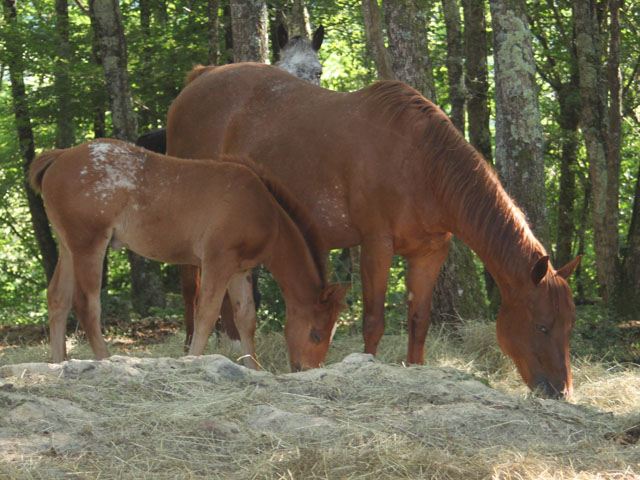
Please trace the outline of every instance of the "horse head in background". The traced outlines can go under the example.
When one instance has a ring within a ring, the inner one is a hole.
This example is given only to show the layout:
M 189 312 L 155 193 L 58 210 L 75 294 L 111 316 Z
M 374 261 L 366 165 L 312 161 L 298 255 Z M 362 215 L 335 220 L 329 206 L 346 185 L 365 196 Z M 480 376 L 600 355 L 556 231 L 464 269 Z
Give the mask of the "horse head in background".
M 282 24 L 278 28 L 278 41 L 280 48 L 280 55 L 281 59 L 274 65 L 302 79 L 319 86 L 322 73 L 322 66 L 318 58 L 318 52 L 322 44 L 324 36 L 324 28 L 321 24 L 314 33 L 311 42 L 300 36 L 295 36 L 289 39 L 287 30 Z

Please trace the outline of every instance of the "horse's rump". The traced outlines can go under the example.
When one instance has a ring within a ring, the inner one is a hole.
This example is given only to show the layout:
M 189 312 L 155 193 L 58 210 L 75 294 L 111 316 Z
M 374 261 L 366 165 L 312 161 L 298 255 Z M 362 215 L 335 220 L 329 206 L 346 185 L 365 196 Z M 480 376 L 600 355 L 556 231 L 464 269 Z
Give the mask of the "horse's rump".
M 32 161 L 29 169 L 30 173 L 29 176 L 31 188 L 37 193 L 41 193 L 42 181 L 45 172 L 51 165 L 65 150 L 60 149 L 56 149 L 44 153 L 36 158 Z

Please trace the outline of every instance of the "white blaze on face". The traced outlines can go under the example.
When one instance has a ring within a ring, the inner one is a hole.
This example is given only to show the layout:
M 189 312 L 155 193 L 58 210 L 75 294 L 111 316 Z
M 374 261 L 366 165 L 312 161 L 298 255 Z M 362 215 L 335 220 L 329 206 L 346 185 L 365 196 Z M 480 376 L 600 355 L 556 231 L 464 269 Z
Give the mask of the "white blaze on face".
M 140 152 L 115 144 L 108 142 L 94 142 L 89 145 L 91 164 L 92 168 L 98 179 L 95 183 L 95 192 L 98 198 L 104 199 L 109 195 L 120 189 L 129 190 L 135 190 L 137 186 L 137 181 L 139 174 L 143 167 L 146 155 Z M 88 171 L 86 168 L 81 171 L 81 175 L 85 175 Z

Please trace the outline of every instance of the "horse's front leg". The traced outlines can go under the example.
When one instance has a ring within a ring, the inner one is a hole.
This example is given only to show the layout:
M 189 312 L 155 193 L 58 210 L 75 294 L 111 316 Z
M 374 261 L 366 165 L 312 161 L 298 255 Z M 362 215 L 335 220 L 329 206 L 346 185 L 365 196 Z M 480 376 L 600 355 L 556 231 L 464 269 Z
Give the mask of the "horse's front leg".
M 251 270 L 236 273 L 231 279 L 227 287 L 229 296 L 233 309 L 235 321 L 235 325 L 238 331 L 244 354 L 243 358 L 245 366 L 254 369 L 260 369 L 255 350 L 254 340 L 254 336 L 256 328 L 256 310 L 253 295 Z
M 193 336 L 189 350 L 189 355 L 202 355 L 204 351 L 209 337 L 214 330 L 226 289 L 226 286 L 232 273 L 221 269 L 214 268 L 210 265 L 203 264 L 201 275 L 200 289 L 198 297 L 196 313 L 194 319 Z
M 194 318 L 197 306 L 197 302 L 200 285 L 200 268 L 190 265 L 179 265 L 179 271 L 181 280 L 182 294 L 185 307 L 185 326 L 186 334 L 184 346 L 185 353 L 188 352 L 192 341 L 194 330 Z
M 393 255 L 393 248 L 391 239 L 383 238 L 367 239 L 362 243 L 360 260 L 364 310 L 363 315 L 363 334 L 365 346 L 364 352 L 375 355 L 385 327 L 384 310 L 387 286 Z
M 442 244 L 425 255 L 407 257 L 408 269 L 406 280 L 408 303 L 408 328 L 409 340 L 407 358 L 407 364 L 424 364 L 424 347 L 430 323 L 430 314 L 432 294 L 442 265 L 446 258 L 449 246 L 448 237 Z

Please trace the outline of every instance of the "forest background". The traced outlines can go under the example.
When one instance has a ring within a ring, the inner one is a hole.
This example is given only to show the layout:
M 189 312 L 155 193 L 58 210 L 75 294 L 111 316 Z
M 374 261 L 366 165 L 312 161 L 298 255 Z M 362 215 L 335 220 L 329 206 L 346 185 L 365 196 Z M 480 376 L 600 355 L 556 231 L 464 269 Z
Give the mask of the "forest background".
M 195 64 L 220 64 L 249 60 L 276 63 L 279 53 L 277 26 L 284 23 L 292 34 L 308 35 L 321 24 L 326 36 L 318 55 L 323 66 L 322 87 L 350 92 L 380 79 L 396 78 L 407 82 L 441 107 L 469 140 L 496 168 L 509 193 L 517 200 L 558 268 L 580 254 L 585 256 L 571 281 L 579 311 L 574 343 L 586 353 L 609 354 L 638 363 L 640 344 L 625 342 L 624 329 L 640 320 L 640 164 L 639 148 L 640 60 L 640 3 L 620 0 L 417 0 L 410 2 L 363 0 L 314 1 L 288 0 L 252 1 L 216 0 L 75 0 L 3 0 L 0 34 L 0 325 L 46 323 L 46 286 L 55 266 L 57 250 L 40 201 L 26 185 L 25 173 L 33 156 L 46 150 L 71 146 L 98 137 L 109 136 L 133 141 L 137 135 L 164 125 L 168 108 L 183 87 L 185 76 Z M 109 252 L 103 287 L 103 308 L 106 319 L 183 315 L 175 268 L 143 261 L 123 252 Z M 477 257 L 456 241 L 436 287 L 433 309 L 435 320 L 454 323 L 461 318 L 492 318 L 500 299 Z M 342 321 L 343 330 L 358 330 L 361 305 L 356 249 L 332 252 L 331 259 L 337 277 L 354 283 Z M 405 265 L 400 257 L 394 262 L 387 299 L 387 331 L 403 330 L 406 320 Z M 277 285 L 263 271 L 260 280 L 263 297 L 260 312 L 262 329 L 280 329 L 285 314 Z M 122 122 L 118 102 L 123 99 L 132 119 Z M 247 51 L 246 46 L 262 43 L 258 52 Z

